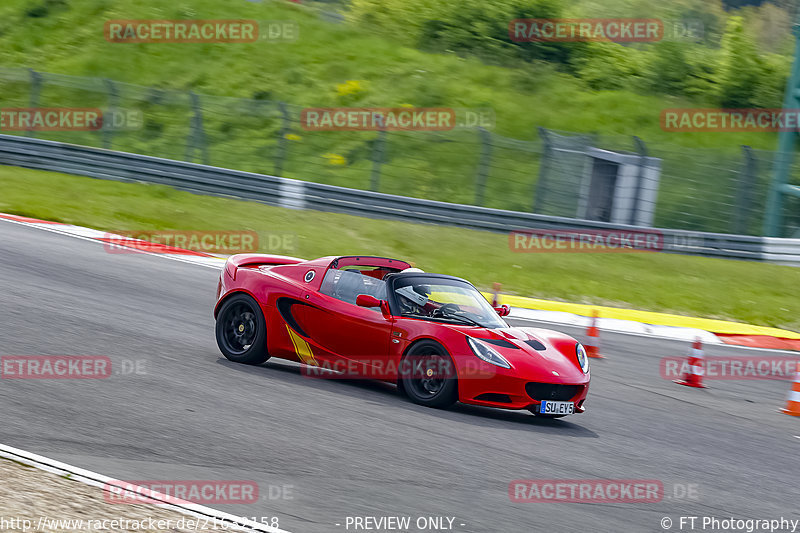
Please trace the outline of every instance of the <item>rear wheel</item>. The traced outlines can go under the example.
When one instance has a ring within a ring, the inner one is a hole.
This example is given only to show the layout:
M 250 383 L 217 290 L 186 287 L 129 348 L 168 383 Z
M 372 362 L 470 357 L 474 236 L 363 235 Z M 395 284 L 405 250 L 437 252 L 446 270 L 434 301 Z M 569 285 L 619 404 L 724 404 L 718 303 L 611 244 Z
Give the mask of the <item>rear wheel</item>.
M 422 341 L 412 347 L 405 357 L 401 366 L 400 383 L 402 389 L 412 402 L 429 407 L 448 407 L 457 401 L 457 377 L 452 360 L 443 347 L 434 341 Z
M 270 357 L 266 349 L 266 325 L 263 313 L 257 302 L 250 296 L 246 294 L 236 294 L 224 302 L 217 315 L 216 328 L 216 339 L 220 350 L 226 358 L 234 362 L 253 365 L 263 363 Z

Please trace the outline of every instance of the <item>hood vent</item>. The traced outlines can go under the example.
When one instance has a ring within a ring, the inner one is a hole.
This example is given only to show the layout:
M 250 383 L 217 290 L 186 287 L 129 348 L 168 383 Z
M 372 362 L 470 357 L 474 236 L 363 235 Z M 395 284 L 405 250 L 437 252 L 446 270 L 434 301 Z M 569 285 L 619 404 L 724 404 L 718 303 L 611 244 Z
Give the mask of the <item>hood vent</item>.
M 506 340 L 500 339 L 490 339 L 480 338 L 479 340 L 486 343 L 505 348 L 514 349 L 519 349 L 519 347 L 510 342 Z
M 546 350 L 546 346 L 539 341 L 534 339 L 530 340 L 525 341 L 525 343 L 534 349 L 538 351 L 542 351 Z

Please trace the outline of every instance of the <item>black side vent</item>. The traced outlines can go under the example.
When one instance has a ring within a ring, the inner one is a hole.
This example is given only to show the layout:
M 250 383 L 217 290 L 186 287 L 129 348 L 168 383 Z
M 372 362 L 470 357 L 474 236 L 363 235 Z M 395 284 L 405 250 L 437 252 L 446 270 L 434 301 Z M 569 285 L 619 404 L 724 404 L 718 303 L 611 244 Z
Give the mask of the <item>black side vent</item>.
M 500 339 L 495 340 L 493 339 L 479 339 L 483 342 L 502 347 L 506 348 L 515 349 L 519 349 L 517 346 L 506 340 Z
M 286 297 L 282 297 L 277 300 L 277 307 L 280 314 L 284 321 L 303 337 L 309 337 L 300 326 L 292 314 L 292 307 L 295 305 L 308 305 L 301 301 Z
M 496 393 L 484 393 L 474 398 L 476 399 L 474 400 L 491 402 L 498 403 L 511 403 L 512 401 L 509 395 Z
M 542 351 L 547 349 L 546 348 L 544 344 L 537 340 L 529 340 L 524 342 L 534 349 L 538 351 Z

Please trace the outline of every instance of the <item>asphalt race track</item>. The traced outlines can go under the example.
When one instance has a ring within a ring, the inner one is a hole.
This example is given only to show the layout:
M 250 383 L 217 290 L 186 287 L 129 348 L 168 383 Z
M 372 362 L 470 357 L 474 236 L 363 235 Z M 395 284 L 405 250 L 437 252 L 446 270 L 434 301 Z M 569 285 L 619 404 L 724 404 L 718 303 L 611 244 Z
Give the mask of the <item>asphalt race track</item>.
M 713 381 L 705 391 L 681 387 L 659 377 L 659 358 L 686 355 L 686 343 L 636 336 L 602 333 L 604 361 L 594 361 L 586 413 L 559 420 L 539 420 L 530 414 L 463 406 L 436 411 L 408 403 L 391 386 L 370 382 L 322 380 L 302 376 L 297 365 L 273 360 L 257 368 L 231 364 L 220 355 L 214 339 L 212 310 L 217 272 L 210 268 L 143 254 L 109 254 L 98 244 L 0 220 L 0 355 L 109 355 L 118 374 L 98 380 L 0 380 L 0 442 L 121 479 L 134 480 L 255 480 L 260 487 L 261 501 L 248 505 L 211 505 L 247 517 L 279 517 L 280 527 L 293 533 L 344 532 L 347 516 L 456 517 L 453 531 L 484 533 L 578 532 L 658 532 L 663 517 L 671 517 L 677 532 L 679 515 L 767 519 L 800 518 L 797 505 L 800 443 L 800 420 L 779 413 L 791 384 L 786 381 Z M 598 479 L 660 479 L 667 495 L 659 503 L 511 503 L 508 484 L 515 479 Z M 712 346 L 705 355 L 790 355 L 785 353 Z M 275 487 L 289 486 L 291 498 L 276 497 Z M 697 494 L 681 498 L 687 487 Z

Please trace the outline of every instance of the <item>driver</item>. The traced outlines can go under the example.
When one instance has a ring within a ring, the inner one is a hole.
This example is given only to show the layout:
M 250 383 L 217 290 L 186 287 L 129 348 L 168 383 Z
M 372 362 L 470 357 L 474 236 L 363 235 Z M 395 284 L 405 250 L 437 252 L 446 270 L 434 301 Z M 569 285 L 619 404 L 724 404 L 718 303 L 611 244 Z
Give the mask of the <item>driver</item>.
M 396 290 L 402 314 L 415 314 L 420 315 L 429 316 L 440 306 L 429 299 L 430 293 L 430 287 L 423 284 L 417 284 L 415 285 L 407 285 Z

